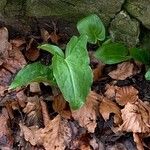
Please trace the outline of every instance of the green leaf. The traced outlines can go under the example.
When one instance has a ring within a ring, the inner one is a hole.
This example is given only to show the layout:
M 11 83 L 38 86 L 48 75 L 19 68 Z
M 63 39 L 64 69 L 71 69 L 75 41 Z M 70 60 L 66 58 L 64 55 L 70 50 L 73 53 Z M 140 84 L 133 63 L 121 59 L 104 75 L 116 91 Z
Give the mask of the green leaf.
M 96 44 L 97 42 L 97 40 L 103 41 L 105 38 L 105 28 L 102 22 L 99 17 L 95 14 L 93 14 L 91 15 L 86 17 L 81 20 L 77 23 L 77 28 L 80 34 L 82 35 L 84 34 L 88 36 L 88 42 L 93 43 L 91 44 Z
M 145 75 L 146 80 L 150 80 L 150 70 L 149 68 Z
M 85 47 L 85 43 L 87 42 L 87 38 L 86 36 L 82 36 L 78 39 L 77 37 L 73 37 L 70 41 L 68 47 L 66 51 L 67 55 L 65 59 L 59 56 L 60 55 L 55 55 L 53 58 L 52 64 L 53 66 L 53 73 L 57 83 L 60 89 L 63 94 L 64 98 L 69 102 L 71 108 L 73 109 L 77 109 L 81 107 L 85 102 L 87 96 L 90 90 L 90 89 L 92 82 L 92 71 L 90 67 L 89 66 L 89 59 L 87 51 Z M 86 42 L 84 41 L 85 39 L 86 41 Z
M 56 85 L 56 82 L 53 75 L 52 68 L 51 66 L 47 66 L 40 63 L 41 62 L 36 62 L 31 64 L 30 64 L 25 67 L 18 72 L 15 78 L 9 87 L 9 89 L 14 89 L 18 87 L 25 86 L 31 83 L 32 82 L 45 82 Z
M 37 47 L 43 50 L 47 51 L 53 54 L 53 55 L 57 55 L 56 54 L 62 57 L 64 57 L 64 54 L 62 50 L 58 47 L 54 45 L 48 44 L 44 44 L 40 46 Z
M 142 64 L 150 65 L 150 52 L 148 50 L 144 50 L 139 48 L 132 48 L 129 50 L 130 52 L 131 57 L 137 61 L 144 63 Z
M 106 64 L 114 64 L 125 61 L 131 59 L 131 58 L 132 57 L 128 56 L 128 51 L 127 49 L 123 44 L 119 43 L 110 43 L 102 45 L 102 47 L 98 48 L 98 49 L 95 54 L 95 57 L 101 61 Z

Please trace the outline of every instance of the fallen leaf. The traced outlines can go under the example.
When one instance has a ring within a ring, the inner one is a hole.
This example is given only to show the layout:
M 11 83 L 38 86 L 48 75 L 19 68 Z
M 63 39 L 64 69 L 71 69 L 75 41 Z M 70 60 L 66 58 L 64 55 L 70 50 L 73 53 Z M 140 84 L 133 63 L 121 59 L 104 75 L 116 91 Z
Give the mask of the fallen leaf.
M 43 27 L 41 30 L 40 28 L 41 36 L 44 42 L 47 42 L 49 40 L 50 36 L 49 32 L 45 29 Z
M 88 132 L 94 133 L 95 129 L 97 125 L 96 121 L 97 117 L 97 113 L 98 107 L 99 102 L 98 102 L 100 99 L 100 95 L 96 94 L 95 92 L 91 91 L 87 97 L 86 102 L 84 105 L 84 106 L 77 110 L 72 111 L 72 115 L 74 119 L 78 121 L 80 126 L 85 128 L 89 131 Z
M 119 127 L 119 131 L 123 131 L 137 133 L 149 133 L 150 131 L 150 107 L 146 106 L 141 100 L 136 101 L 133 105 L 133 103 L 129 103 L 129 101 L 125 106 L 125 108 L 121 110 L 122 114 L 123 124 Z
M 29 43 L 26 48 L 25 55 L 28 60 L 33 61 L 37 60 L 40 54 L 40 50 L 36 47 L 38 46 L 36 42 L 32 37 Z
M 43 145 L 46 150 L 51 150 L 49 149 L 56 150 L 65 150 L 66 147 L 69 146 L 69 142 L 71 141 L 71 134 L 72 132 L 70 127 L 68 121 L 64 119 L 59 115 L 57 115 L 54 119 L 49 122 L 46 127 L 42 129 L 42 128 L 39 129 L 34 126 L 29 128 L 22 124 L 20 124 L 20 127 L 22 132 L 24 136 L 26 141 L 28 141 L 33 145 Z
M 8 87 L 8 85 L 10 81 L 11 77 L 11 73 L 8 71 L 2 68 L 1 70 L 0 68 L 0 96 L 4 96 L 4 92 Z
M 0 148 L 4 150 L 4 148 L 11 149 L 13 149 L 13 137 L 12 137 L 10 129 L 8 125 L 9 121 L 9 118 L 7 110 L 4 108 L 3 107 L 2 112 L 0 115 L 0 124 L 1 122 L 0 127 Z
M 138 90 L 136 89 L 132 86 L 128 86 L 124 87 L 116 87 L 116 100 L 119 105 L 123 106 L 127 104 L 129 101 L 129 103 L 133 103 L 137 101 L 138 99 Z
M 109 118 L 111 113 L 112 113 L 116 114 L 114 116 L 114 122 L 116 125 L 120 125 L 122 123 L 121 112 L 120 108 L 116 105 L 117 104 L 112 101 L 106 98 L 103 98 L 102 102 L 101 102 L 99 107 L 99 111 L 106 122 Z
M 35 93 L 41 93 L 41 91 L 39 83 L 35 82 L 31 82 L 33 83 L 30 83 L 30 92 Z
M 107 84 L 105 88 L 106 91 L 105 91 L 104 95 L 109 99 L 114 99 L 116 95 L 116 88 L 117 86 Z
M 112 71 L 108 74 L 111 78 L 118 80 L 125 80 L 126 78 L 131 76 L 137 73 L 137 70 L 135 70 L 134 65 L 133 63 L 128 62 L 124 62 L 122 63 L 117 65 L 117 69 Z
M 9 42 L 8 41 L 8 32 L 7 28 L 3 27 L 1 28 L 0 29 L 0 65 L 2 65 L 6 58 L 7 60 L 8 56 L 8 48 L 9 50 L 11 46 Z
M 18 38 L 10 40 L 10 44 L 11 43 L 13 47 L 18 47 L 18 48 L 24 44 L 26 44 L 25 38 Z
M 67 119 L 70 119 L 71 117 L 71 112 L 69 106 L 65 100 L 62 94 L 57 94 L 59 95 L 54 96 L 53 104 L 52 104 L 54 111 L 55 111 L 61 115 L 63 117 Z
M 27 99 L 28 103 L 27 103 L 25 108 L 23 110 L 24 113 L 28 115 L 26 116 L 28 116 L 26 121 L 28 125 L 29 123 L 30 127 L 31 125 L 35 125 L 39 126 L 41 125 L 42 117 L 41 107 L 40 100 L 42 99 L 37 96 L 33 96 L 35 97 L 28 97 Z
M 5 61 L 3 64 L 3 67 L 10 71 L 11 73 L 15 73 L 26 65 L 26 61 L 21 51 L 20 52 L 20 48 L 15 47 L 13 48 L 12 49 L 7 52 L 9 52 L 9 56 Z
M 97 67 L 93 69 L 93 80 L 95 81 L 99 80 L 102 75 L 102 71 L 104 67 L 104 64 L 100 63 L 96 66 Z
M 142 140 L 137 133 L 133 133 L 134 142 L 136 143 L 137 150 L 144 150 L 144 149 L 143 145 Z
M 125 146 L 125 145 L 121 143 L 117 143 L 113 145 L 108 145 L 106 148 L 106 150 L 128 150 Z
M 55 31 L 51 32 L 49 36 L 52 43 L 57 44 L 59 43 L 57 42 L 61 39 L 61 35 L 60 37 L 61 34 L 57 34 L 57 30 L 58 30 L 56 26 L 56 23 L 52 22 L 54 30 Z

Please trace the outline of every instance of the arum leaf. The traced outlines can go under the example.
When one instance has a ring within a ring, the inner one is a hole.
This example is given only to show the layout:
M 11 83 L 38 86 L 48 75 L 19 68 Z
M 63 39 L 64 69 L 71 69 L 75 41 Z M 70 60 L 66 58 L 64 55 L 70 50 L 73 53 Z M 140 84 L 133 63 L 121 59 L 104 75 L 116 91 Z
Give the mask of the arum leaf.
M 65 59 L 59 56 L 60 55 L 55 55 L 53 58 L 52 64 L 53 66 L 53 73 L 57 83 L 66 101 L 68 101 L 72 109 L 77 109 L 81 107 L 85 102 L 87 96 L 90 90 L 90 89 L 92 82 L 92 72 L 89 66 L 89 61 L 88 54 L 85 47 L 87 40 L 87 37 L 85 36 L 81 36 L 78 40 L 75 36 L 70 42 L 67 51 L 67 56 Z M 85 40 L 86 40 L 86 42 L 81 42 Z
M 18 87 L 25 86 L 31 83 L 32 82 L 46 82 L 52 84 L 56 84 L 55 80 L 54 79 L 51 66 L 46 66 L 40 63 L 40 62 L 36 62 L 32 64 L 30 64 L 28 65 L 21 70 L 20 70 L 11 84 L 9 88 L 9 89 L 13 89 Z
M 88 36 L 88 42 L 93 43 L 91 44 L 95 44 L 97 41 L 98 40 L 103 41 L 105 38 L 105 28 L 102 22 L 98 16 L 94 14 L 91 15 L 86 17 L 82 19 L 82 20 L 77 23 L 77 28 L 80 34 L 82 35 L 84 34 Z
M 150 80 L 150 70 L 149 68 L 145 75 L 146 80 Z
M 131 49 L 130 50 L 130 54 L 132 57 L 134 59 L 147 65 L 150 65 L 150 52 L 147 50 L 145 50 L 137 48 L 133 48 Z
M 37 47 L 43 50 L 47 51 L 53 54 L 53 55 L 57 55 L 56 54 L 61 56 L 64 57 L 64 54 L 62 50 L 58 47 L 54 45 L 48 44 L 44 44 L 40 46 Z
M 117 63 L 131 59 L 130 55 L 129 57 L 128 55 L 128 51 L 126 47 L 122 44 L 118 43 L 110 43 L 102 45 L 102 47 L 98 48 L 98 49 L 95 54 L 95 57 L 103 62 L 103 63 L 108 64 L 113 64 Z

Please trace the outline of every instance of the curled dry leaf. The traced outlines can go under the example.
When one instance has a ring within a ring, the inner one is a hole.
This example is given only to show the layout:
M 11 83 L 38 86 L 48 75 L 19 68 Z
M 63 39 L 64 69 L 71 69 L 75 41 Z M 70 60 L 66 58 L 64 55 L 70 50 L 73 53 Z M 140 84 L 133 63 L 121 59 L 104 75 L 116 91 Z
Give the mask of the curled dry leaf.
M 11 136 L 11 132 L 9 127 L 8 126 L 9 118 L 7 110 L 4 108 L 3 107 L 2 112 L 0 115 L 0 149 L 6 149 L 4 148 L 11 149 L 13 148 L 13 137 Z
M 97 117 L 98 104 L 99 104 L 98 100 L 100 100 L 101 96 L 92 91 L 91 91 L 87 97 L 86 102 L 83 107 L 82 107 L 78 110 L 73 111 L 72 109 L 72 115 L 74 119 L 78 121 L 80 126 L 85 128 L 89 131 L 88 132 L 94 133 L 95 129 L 97 125 L 96 121 Z
M 10 40 L 10 44 L 11 43 L 13 47 L 18 47 L 18 48 L 24 44 L 26 44 L 25 38 L 18 38 Z
M 99 80 L 102 75 L 102 71 L 104 67 L 104 64 L 100 63 L 96 66 L 97 67 L 93 69 L 93 80 L 95 81 Z
M 105 88 L 106 92 L 105 91 L 105 96 L 109 99 L 114 99 L 116 94 L 116 88 L 117 86 L 107 84 Z
M 129 62 L 124 62 L 120 64 L 119 63 L 116 70 L 112 71 L 108 74 L 111 78 L 118 80 L 125 80 L 126 78 L 131 76 L 137 73 L 137 70 L 135 70 L 134 64 Z
M 23 112 L 27 114 L 28 118 L 27 116 L 27 123 L 31 125 L 33 125 L 33 124 L 38 126 L 39 125 L 40 125 L 42 118 L 41 108 L 40 99 L 38 96 L 33 96 L 35 97 L 28 97 L 27 100 L 28 102 L 26 106 L 23 110 Z
M 20 52 L 20 48 L 15 47 L 11 47 L 13 48 L 8 51 L 9 52 L 9 56 L 5 61 L 3 65 L 6 69 L 13 73 L 16 73 L 19 69 L 23 68 L 26 64 L 26 61 L 21 51 Z
M 8 56 L 8 48 L 9 50 L 11 46 L 9 42 L 8 41 L 8 32 L 7 28 L 3 27 L 1 28 L 0 29 L 0 65 L 2 65 L 6 58 L 7 60 Z
M 49 32 L 45 29 L 43 28 L 40 29 L 41 35 L 41 36 L 44 42 L 47 42 L 49 40 L 50 36 Z
M 117 104 L 112 101 L 106 98 L 103 98 L 102 102 L 101 102 L 99 107 L 99 111 L 103 117 L 106 122 L 108 120 L 111 113 L 112 113 L 116 114 L 114 116 L 114 123 L 119 126 L 122 122 L 121 113 L 120 108 L 116 105 Z
M 144 150 L 143 143 L 142 145 L 142 140 L 137 133 L 133 133 L 134 142 L 136 143 L 137 150 Z
M 71 112 L 69 107 L 62 94 L 60 94 L 55 96 L 54 97 L 53 104 L 52 105 L 54 110 L 58 113 L 63 117 L 67 119 L 70 119 L 71 117 Z
M 125 87 L 116 87 L 116 100 L 119 105 L 123 106 L 127 104 L 129 101 L 129 103 L 133 103 L 137 101 L 138 100 L 138 96 L 137 93 L 138 95 L 138 90 L 136 89 L 132 86 L 127 86 Z
M 121 110 L 122 114 L 123 123 L 119 128 L 120 131 L 132 132 L 137 133 L 150 133 L 150 107 L 146 106 L 141 100 L 136 101 L 133 105 L 132 103 L 128 103 L 126 104 L 124 109 Z
M 27 44 L 25 55 L 27 59 L 31 61 L 35 61 L 37 58 L 38 60 L 38 58 L 40 54 L 40 52 L 38 48 L 37 49 L 37 44 L 35 40 L 32 38 L 31 39 L 28 45 Z
M 22 124 L 20 124 L 20 127 L 22 132 L 24 136 L 26 141 L 28 141 L 33 145 L 43 145 L 46 150 L 63 150 L 68 146 L 72 136 L 71 135 L 72 132 L 70 127 L 68 121 L 64 119 L 59 115 L 57 115 L 53 120 L 49 121 L 49 122 L 46 127 L 42 129 L 42 128 L 39 129 L 34 126 L 29 128 Z
M 41 91 L 39 83 L 35 82 L 31 82 L 33 83 L 30 83 L 30 92 L 35 93 L 41 93 Z

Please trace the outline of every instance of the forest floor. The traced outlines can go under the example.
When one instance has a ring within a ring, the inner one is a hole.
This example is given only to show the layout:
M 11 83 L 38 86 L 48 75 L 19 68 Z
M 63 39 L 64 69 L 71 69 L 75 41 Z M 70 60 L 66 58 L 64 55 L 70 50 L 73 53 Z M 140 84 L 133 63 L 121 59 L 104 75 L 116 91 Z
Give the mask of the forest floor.
M 57 90 L 52 89 L 50 85 L 43 83 L 32 83 L 26 87 L 13 90 L 8 90 L 8 87 L 18 71 L 26 65 L 33 62 L 38 61 L 46 65 L 50 63 L 52 56 L 48 53 L 38 49 L 37 46 L 43 42 L 58 45 L 63 49 L 68 41 L 68 36 L 63 32 L 57 28 L 57 24 L 54 23 L 54 28 L 40 28 L 36 36 L 34 35 L 30 35 L 24 36 L 18 35 L 11 37 L 10 31 L 5 27 L 0 28 L 0 150 L 7 150 L 73 150 L 139 150 L 150 149 L 150 81 L 146 81 L 144 77 L 145 70 L 145 66 L 137 62 L 129 61 L 114 65 L 105 65 L 95 59 L 93 53 L 97 47 L 90 45 L 88 46 L 88 50 L 94 77 L 94 81 L 91 90 L 83 107 L 78 110 L 71 110 L 68 104 L 64 99 L 61 93 Z

